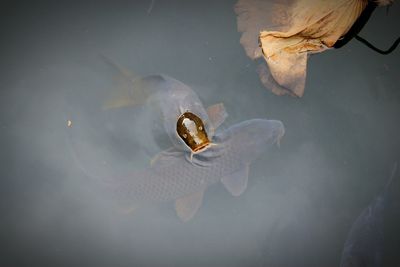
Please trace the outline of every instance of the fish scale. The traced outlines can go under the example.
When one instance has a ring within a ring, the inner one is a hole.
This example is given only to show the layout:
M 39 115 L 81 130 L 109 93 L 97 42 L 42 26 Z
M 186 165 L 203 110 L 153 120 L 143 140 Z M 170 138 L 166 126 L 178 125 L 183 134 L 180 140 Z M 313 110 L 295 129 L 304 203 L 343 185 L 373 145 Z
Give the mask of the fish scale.
M 196 166 L 182 158 L 176 158 L 172 160 L 174 161 L 171 165 L 152 168 L 145 172 L 137 183 L 133 183 L 130 187 L 130 192 L 129 196 L 133 198 L 141 196 L 142 199 L 134 199 L 138 200 L 162 202 L 178 198 L 188 194 L 203 190 L 207 186 L 219 181 L 224 174 L 228 175 L 230 170 L 233 171 L 235 165 L 232 159 L 235 158 L 224 154 L 221 159 L 216 160 L 210 167 L 200 167 Z
M 192 218 L 201 204 L 202 198 L 202 193 L 209 186 L 220 181 L 232 195 L 237 196 L 243 193 L 247 185 L 248 173 L 248 165 L 262 154 L 268 147 L 277 143 L 284 134 L 284 127 L 281 121 L 260 119 L 251 119 L 234 125 L 216 134 L 212 141 L 214 145 L 195 155 L 191 158 L 191 152 L 174 149 L 162 152 L 148 169 L 125 176 L 121 178 L 107 179 L 107 183 L 104 188 L 119 205 L 136 206 L 152 202 L 156 203 L 177 200 L 175 207 L 178 215 L 185 222 Z
M 198 166 L 186 160 L 182 153 L 182 157 L 169 157 L 168 163 L 158 165 L 157 162 L 151 167 L 145 171 L 134 174 L 113 186 L 115 196 L 118 200 L 126 202 L 164 202 L 176 199 L 192 193 L 198 192 L 203 190 L 208 186 L 217 182 L 223 177 L 230 174 L 242 166 L 245 160 L 240 157 L 240 152 L 244 149 L 242 144 L 237 142 L 233 135 L 225 135 L 221 138 L 217 135 L 214 141 L 217 146 L 209 148 L 208 153 L 213 154 L 217 153 L 222 150 L 224 152 L 220 155 L 207 160 L 210 164 L 207 166 Z M 201 155 L 194 155 L 195 160 L 201 157 Z

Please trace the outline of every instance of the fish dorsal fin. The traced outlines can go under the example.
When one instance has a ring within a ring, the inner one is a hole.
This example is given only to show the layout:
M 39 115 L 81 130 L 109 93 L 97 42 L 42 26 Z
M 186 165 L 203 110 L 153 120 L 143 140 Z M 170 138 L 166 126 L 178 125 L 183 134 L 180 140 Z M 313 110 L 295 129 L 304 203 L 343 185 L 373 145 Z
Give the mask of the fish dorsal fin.
M 183 222 L 186 222 L 193 218 L 196 213 L 200 207 L 201 206 L 204 193 L 204 190 L 197 192 L 178 199 L 176 200 L 175 205 L 175 209 L 178 216 Z
M 107 65 L 116 73 L 113 78 L 114 86 L 111 91 L 111 95 L 106 100 L 102 107 L 104 110 L 124 107 L 128 106 L 132 106 L 134 101 L 133 101 L 131 93 L 132 84 L 136 78 L 140 78 L 129 71 L 129 70 L 115 62 L 114 60 L 105 55 L 101 54 L 100 56 Z
M 248 178 L 249 170 L 249 166 L 250 165 L 246 164 L 245 165 L 237 171 L 229 175 L 222 178 L 221 181 L 227 190 L 234 196 L 238 196 L 242 194 L 245 190 L 247 187 Z
M 218 103 L 213 105 L 212 105 L 207 108 L 207 113 L 210 120 L 212 126 L 214 130 L 218 128 L 224 121 L 227 117 L 228 115 L 226 111 L 223 103 Z
M 150 162 L 150 165 L 153 166 L 157 164 L 164 164 L 173 158 L 179 157 L 183 156 L 184 152 L 174 147 L 170 147 L 170 148 L 160 152 L 153 157 Z
M 102 55 L 103 60 L 117 73 L 114 77 L 114 86 L 110 92 L 110 96 L 106 100 L 102 108 L 104 110 L 127 107 L 132 107 L 145 104 L 145 103 L 151 94 L 154 93 L 151 89 L 156 85 L 163 81 L 164 79 L 162 75 L 152 75 L 144 77 L 138 75 L 133 73 L 129 70 L 123 66 L 117 63 L 109 57 Z
M 111 58 L 103 54 L 100 55 L 100 56 L 105 63 L 116 71 L 119 75 L 124 77 L 127 79 L 132 81 L 136 79 L 136 78 L 140 78 L 140 76 L 136 74 L 132 73 L 132 71 L 121 65 Z

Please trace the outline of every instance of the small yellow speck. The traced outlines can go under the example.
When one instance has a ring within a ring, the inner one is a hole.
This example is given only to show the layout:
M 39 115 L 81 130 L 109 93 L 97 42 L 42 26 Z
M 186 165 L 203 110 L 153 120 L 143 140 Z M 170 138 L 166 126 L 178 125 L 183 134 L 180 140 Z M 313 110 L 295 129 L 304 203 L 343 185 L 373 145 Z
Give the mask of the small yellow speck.
M 72 121 L 71 120 L 67 120 L 67 127 L 71 128 L 72 126 Z

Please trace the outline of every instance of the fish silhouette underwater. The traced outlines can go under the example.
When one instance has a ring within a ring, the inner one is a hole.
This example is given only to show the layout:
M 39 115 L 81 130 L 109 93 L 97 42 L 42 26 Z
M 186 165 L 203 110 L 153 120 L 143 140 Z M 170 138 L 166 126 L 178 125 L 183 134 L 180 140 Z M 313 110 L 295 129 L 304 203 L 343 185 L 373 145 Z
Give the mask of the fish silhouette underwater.
M 354 267 L 358 266 L 375 267 L 383 266 L 383 252 L 384 234 L 383 230 L 384 222 L 384 210 L 389 198 L 389 189 L 397 169 L 397 164 L 395 164 L 390 177 L 385 187 L 383 192 L 372 201 L 369 206 L 366 207 L 356 219 L 351 228 L 344 246 L 340 266 L 343 267 Z
M 124 206 L 139 206 L 143 204 L 175 201 L 175 207 L 178 217 L 183 221 L 189 221 L 201 206 L 204 193 L 207 187 L 220 181 L 232 195 L 237 196 L 243 193 L 247 186 L 250 163 L 259 157 L 269 147 L 279 142 L 284 134 L 284 128 L 283 123 L 277 120 L 256 119 L 246 120 L 221 131 L 217 130 L 227 116 L 223 104 L 217 104 L 205 109 L 194 91 L 188 86 L 179 81 L 165 75 L 153 75 L 131 79 L 121 71 L 131 83 L 131 93 L 125 96 L 122 102 L 115 98 L 105 104 L 106 109 L 135 105 L 139 96 L 144 96 L 145 102 L 152 107 L 156 106 L 161 110 L 164 129 L 172 143 L 172 147 L 156 155 L 148 168 L 115 177 L 109 177 L 103 181 L 105 188 L 117 202 Z

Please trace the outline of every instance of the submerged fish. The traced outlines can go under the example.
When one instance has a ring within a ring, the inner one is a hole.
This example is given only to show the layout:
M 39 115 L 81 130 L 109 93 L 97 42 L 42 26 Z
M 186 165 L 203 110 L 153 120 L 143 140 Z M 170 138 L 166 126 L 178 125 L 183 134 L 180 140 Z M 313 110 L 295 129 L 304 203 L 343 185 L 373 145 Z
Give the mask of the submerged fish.
M 365 208 L 355 221 L 351 228 L 344 246 L 340 265 L 341 267 L 362 266 L 371 266 L 375 267 L 382 266 L 383 256 L 383 238 L 384 210 L 388 200 L 388 191 L 393 178 L 396 172 L 397 164 L 394 165 L 391 176 L 388 181 L 382 194 L 374 199 L 367 208 Z
M 161 152 L 154 163 L 146 170 L 134 173 L 121 179 L 110 181 L 110 186 L 116 198 L 123 203 L 162 202 L 176 200 L 175 206 L 178 216 L 184 221 L 190 220 L 195 214 L 201 205 L 204 192 L 209 185 L 221 181 L 230 193 L 235 196 L 239 196 L 247 187 L 249 164 L 261 155 L 267 147 L 276 143 L 284 134 L 284 127 L 282 123 L 276 120 L 254 119 L 242 122 L 216 134 L 213 141 L 216 145 L 194 156 L 192 161 L 186 160 L 188 153 L 175 148 L 167 152 Z
M 141 204 L 174 201 L 177 214 L 184 221 L 190 220 L 195 214 L 201 205 L 204 192 L 208 186 L 221 181 L 232 195 L 239 196 L 247 187 L 249 164 L 261 155 L 267 147 L 279 142 L 284 134 L 284 125 L 278 120 L 253 119 L 239 123 L 221 131 L 215 131 L 223 122 L 227 116 L 223 104 L 217 104 L 205 109 L 195 92 L 188 86 L 179 81 L 165 75 L 154 75 L 143 77 L 130 77 L 125 70 L 117 66 L 124 78 L 128 91 L 122 99 L 114 98 L 105 105 L 105 109 L 143 105 L 152 112 L 154 108 L 159 110 L 162 117 L 160 123 L 171 141 L 172 146 L 168 149 L 157 154 L 152 161 L 149 167 L 143 170 L 134 171 L 126 175 L 112 175 L 100 177 L 105 191 L 123 207 L 141 206 Z M 78 157 L 78 150 L 74 150 Z
M 105 60 L 110 64 L 115 67 L 125 82 L 125 88 L 128 88 L 128 93 L 122 94 L 118 92 L 113 98 L 106 103 L 105 108 L 118 108 L 127 106 L 146 105 L 152 110 L 157 109 L 161 110 L 162 122 L 165 130 L 174 147 L 178 149 L 182 149 L 191 153 L 191 157 L 195 154 L 202 152 L 212 145 L 211 140 L 217 127 L 225 120 L 227 114 L 222 103 L 211 106 L 206 110 L 196 93 L 187 85 L 169 76 L 160 74 L 141 77 L 133 76 L 123 67 L 108 59 Z

